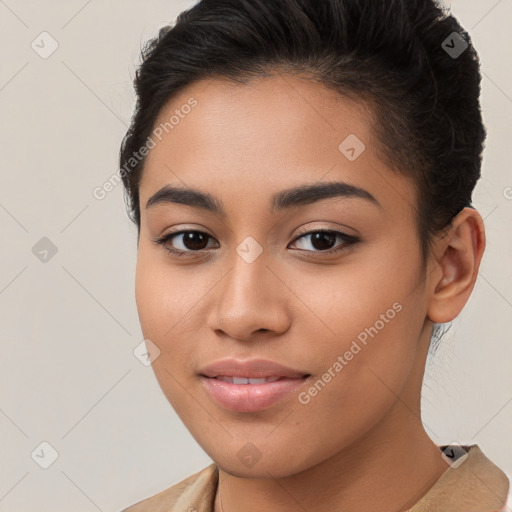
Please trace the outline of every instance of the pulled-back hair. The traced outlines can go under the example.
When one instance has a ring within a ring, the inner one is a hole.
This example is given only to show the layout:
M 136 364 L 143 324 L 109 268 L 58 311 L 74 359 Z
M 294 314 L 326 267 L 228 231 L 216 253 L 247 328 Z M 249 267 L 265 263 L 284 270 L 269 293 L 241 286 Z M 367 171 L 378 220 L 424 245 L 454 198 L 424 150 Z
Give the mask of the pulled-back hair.
M 134 82 L 137 98 L 136 109 L 120 149 L 120 165 L 129 215 L 140 231 L 139 186 L 145 160 L 131 158 L 147 141 L 163 106 L 179 92 L 195 81 L 208 78 L 222 78 L 245 84 L 252 78 L 284 72 L 306 77 L 330 88 L 342 95 L 367 102 L 374 116 L 374 130 L 380 156 L 396 171 L 412 178 L 416 184 L 417 202 L 414 206 L 424 262 L 430 251 L 433 237 L 449 225 L 456 214 L 471 203 L 472 192 L 480 175 L 481 157 L 485 135 L 479 103 L 480 85 L 479 60 L 468 35 L 454 18 L 434 0 L 202 0 L 178 16 L 175 24 L 164 27 L 142 50 L 142 64 L 137 68 Z

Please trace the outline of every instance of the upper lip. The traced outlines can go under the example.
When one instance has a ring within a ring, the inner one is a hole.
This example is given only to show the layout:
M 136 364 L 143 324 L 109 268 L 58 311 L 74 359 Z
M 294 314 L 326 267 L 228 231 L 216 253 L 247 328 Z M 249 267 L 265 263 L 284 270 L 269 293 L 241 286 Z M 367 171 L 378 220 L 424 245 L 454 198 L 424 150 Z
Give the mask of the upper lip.
M 202 375 L 209 377 L 227 376 L 232 377 L 262 378 L 273 377 L 301 378 L 309 375 L 308 373 L 281 365 L 274 362 L 262 359 L 241 360 L 230 358 L 215 361 L 203 367 L 199 372 Z

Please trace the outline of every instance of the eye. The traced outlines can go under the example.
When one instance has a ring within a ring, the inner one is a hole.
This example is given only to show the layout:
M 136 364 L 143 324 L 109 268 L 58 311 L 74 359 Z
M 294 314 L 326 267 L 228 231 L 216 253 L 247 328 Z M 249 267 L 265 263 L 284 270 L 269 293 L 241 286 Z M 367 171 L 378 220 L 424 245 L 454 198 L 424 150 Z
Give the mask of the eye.
M 335 230 L 318 230 L 305 233 L 296 238 L 293 243 L 300 241 L 303 239 L 305 240 L 310 236 L 310 240 L 305 245 L 313 248 L 314 249 L 304 248 L 298 250 L 325 254 L 330 255 L 335 254 L 348 249 L 358 242 L 360 238 Z M 335 244 L 337 239 L 343 241 L 337 248 Z
M 158 238 L 154 239 L 154 242 L 164 247 L 169 252 L 178 256 L 181 256 L 188 253 L 198 252 L 208 248 L 207 245 L 209 239 L 214 239 L 210 235 L 204 232 L 195 230 L 183 230 L 181 231 L 173 232 Z M 180 247 L 175 247 L 173 243 L 172 243 L 176 237 L 177 243 L 175 244 Z
M 332 255 L 348 249 L 358 242 L 360 238 L 335 230 L 317 230 L 304 233 L 295 239 L 292 243 L 293 244 L 311 237 L 310 241 L 306 244 L 313 248 L 299 248 L 299 250 L 307 252 L 320 253 L 323 255 Z M 177 256 L 182 256 L 193 253 L 198 253 L 212 247 L 208 247 L 209 240 L 215 240 L 212 236 L 204 232 L 195 230 L 180 230 L 182 231 L 172 232 L 160 237 L 154 239 L 154 242 L 162 246 L 166 251 Z M 343 241 L 338 246 L 334 245 L 337 240 Z

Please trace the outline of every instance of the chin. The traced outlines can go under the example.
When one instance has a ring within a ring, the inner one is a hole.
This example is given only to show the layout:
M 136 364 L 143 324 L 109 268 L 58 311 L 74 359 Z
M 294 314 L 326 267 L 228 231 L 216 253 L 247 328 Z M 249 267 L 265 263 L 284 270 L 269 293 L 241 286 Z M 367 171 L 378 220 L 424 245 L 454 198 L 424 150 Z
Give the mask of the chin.
M 309 461 L 303 458 L 294 460 L 289 456 L 293 451 L 293 446 L 287 446 L 280 444 L 283 450 L 278 450 L 269 445 L 259 450 L 252 442 L 246 442 L 240 449 L 240 444 L 236 442 L 236 447 L 221 446 L 220 449 L 218 444 L 212 451 L 205 450 L 218 467 L 227 474 L 239 478 L 257 479 L 280 478 L 288 477 L 306 470 L 310 467 L 315 465 L 319 461 Z M 265 457 L 265 453 L 271 454 Z

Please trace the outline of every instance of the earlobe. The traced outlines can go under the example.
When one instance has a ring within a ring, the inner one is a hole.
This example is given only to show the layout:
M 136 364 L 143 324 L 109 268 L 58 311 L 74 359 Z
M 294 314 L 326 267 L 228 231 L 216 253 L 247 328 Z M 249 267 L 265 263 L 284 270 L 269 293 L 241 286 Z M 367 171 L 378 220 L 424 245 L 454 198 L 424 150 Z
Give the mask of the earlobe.
M 436 323 L 444 323 L 452 321 L 461 311 L 469 298 L 474 287 L 485 246 L 485 231 L 483 221 L 479 213 L 474 208 L 465 208 L 454 219 L 446 236 L 439 240 L 437 254 L 437 271 L 431 273 L 431 293 L 428 310 L 428 318 Z

